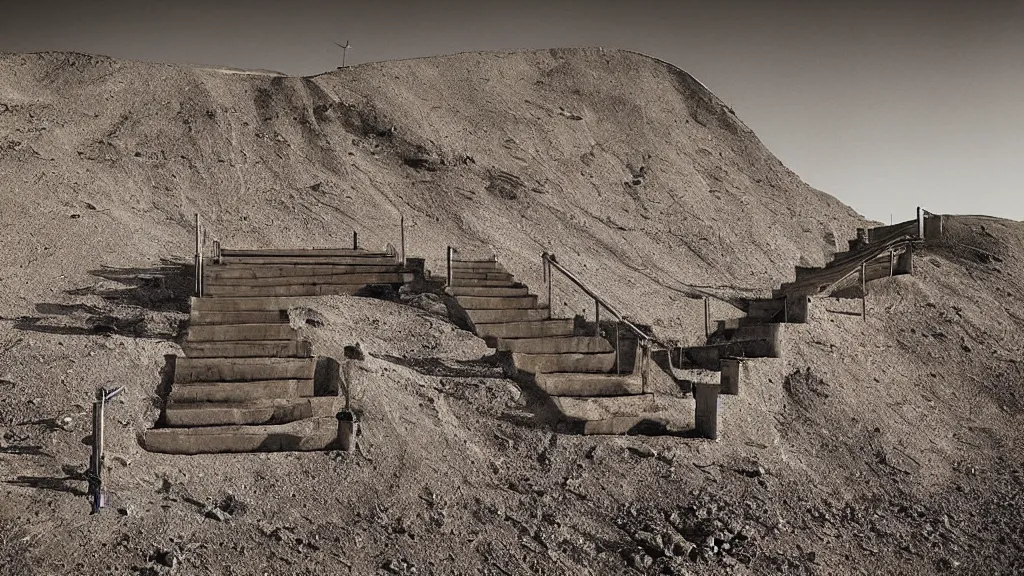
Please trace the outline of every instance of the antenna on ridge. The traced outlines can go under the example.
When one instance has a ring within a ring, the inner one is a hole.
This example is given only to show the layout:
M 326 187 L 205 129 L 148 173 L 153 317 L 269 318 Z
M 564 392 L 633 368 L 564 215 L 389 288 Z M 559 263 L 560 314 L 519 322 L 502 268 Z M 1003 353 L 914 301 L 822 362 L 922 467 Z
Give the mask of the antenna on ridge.
M 348 50 L 351 46 L 350 42 L 347 40 L 345 44 L 343 45 L 337 42 L 335 42 L 336 45 L 344 50 L 343 55 L 343 59 L 342 68 L 346 67 L 347 61 L 347 54 Z

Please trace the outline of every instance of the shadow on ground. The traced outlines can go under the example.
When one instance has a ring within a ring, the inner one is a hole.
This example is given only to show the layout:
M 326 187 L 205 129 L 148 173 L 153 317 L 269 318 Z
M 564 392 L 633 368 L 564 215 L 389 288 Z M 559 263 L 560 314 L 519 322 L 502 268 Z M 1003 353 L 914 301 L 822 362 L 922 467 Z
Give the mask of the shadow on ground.
M 180 316 L 188 313 L 194 282 L 194 265 L 162 259 L 158 266 L 138 268 L 104 267 L 89 273 L 102 280 L 91 286 L 69 290 L 65 293 L 72 298 L 100 298 L 103 304 L 78 302 L 64 303 L 40 303 L 36 305 L 37 316 L 25 316 L 15 319 L 13 327 L 17 330 L 73 336 L 117 334 L 140 338 L 167 340 L 179 340 L 186 328 L 187 319 Z
M 388 362 L 406 367 L 424 375 L 436 377 L 471 378 L 504 378 L 504 373 L 502 366 L 489 358 L 465 361 L 442 360 L 437 358 L 409 358 L 385 355 L 378 358 Z

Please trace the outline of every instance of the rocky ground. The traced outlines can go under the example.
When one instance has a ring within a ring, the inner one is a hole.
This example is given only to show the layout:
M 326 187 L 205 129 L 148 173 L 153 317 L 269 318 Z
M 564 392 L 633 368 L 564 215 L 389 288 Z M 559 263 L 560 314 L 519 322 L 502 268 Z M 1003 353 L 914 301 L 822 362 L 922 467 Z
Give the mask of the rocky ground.
M 343 346 L 358 342 L 367 355 L 353 388 L 363 427 L 355 453 L 170 456 L 144 452 L 135 437 L 156 419 L 163 355 L 178 353 L 188 311 L 191 213 L 209 213 L 211 232 L 237 246 L 345 244 L 355 226 L 369 244 L 393 241 L 392 205 L 408 215 L 411 255 L 422 254 L 434 270 L 447 243 L 496 252 L 516 274 L 539 287 L 538 251 L 552 247 L 615 303 L 666 337 L 685 339 L 704 330 L 695 295 L 767 291 L 801 263 L 819 264 L 861 222 L 850 209 L 798 182 L 712 97 L 678 72 L 633 54 L 595 51 L 478 55 L 358 67 L 311 80 L 266 78 L 115 61 L 78 55 L 0 56 L 0 217 L 5 243 L 0 269 L 0 574 L 1016 574 L 1022 567 L 1021 328 L 1024 323 L 1024 226 L 982 216 L 949 219 L 946 242 L 918 254 L 915 274 L 873 284 L 864 320 L 856 302 L 817 302 L 810 324 L 789 327 L 786 358 L 745 363 L 742 396 L 723 398 L 719 442 L 679 437 L 585 437 L 560 434 L 538 420 L 530 393 L 504 377 L 482 341 L 450 322 L 433 299 L 322 297 L 292 311 L 319 354 L 341 358 Z M 107 472 L 110 508 L 90 517 L 83 479 L 92 390 L 100 386 L 126 388 L 109 409 Z M 716 318 L 736 312 L 718 301 Z M 565 289 L 563 314 L 575 311 Z

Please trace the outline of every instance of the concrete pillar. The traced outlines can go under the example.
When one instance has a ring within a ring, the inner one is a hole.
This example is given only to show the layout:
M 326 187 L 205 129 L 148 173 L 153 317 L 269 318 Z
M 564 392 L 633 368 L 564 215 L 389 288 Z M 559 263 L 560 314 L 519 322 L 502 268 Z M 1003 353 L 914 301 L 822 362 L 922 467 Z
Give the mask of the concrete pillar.
M 713 440 L 717 439 L 718 399 L 721 385 L 717 383 L 694 383 L 695 409 L 695 429 L 697 436 Z
M 913 244 L 908 244 L 904 252 L 897 257 L 894 268 L 894 273 L 898 275 L 907 274 L 913 274 Z
M 807 323 L 809 316 L 809 311 L 810 297 L 803 295 L 791 295 L 786 300 L 786 321 L 792 323 Z
M 741 362 L 740 358 L 730 357 L 721 359 L 721 394 L 732 395 L 739 395 L 740 375 Z

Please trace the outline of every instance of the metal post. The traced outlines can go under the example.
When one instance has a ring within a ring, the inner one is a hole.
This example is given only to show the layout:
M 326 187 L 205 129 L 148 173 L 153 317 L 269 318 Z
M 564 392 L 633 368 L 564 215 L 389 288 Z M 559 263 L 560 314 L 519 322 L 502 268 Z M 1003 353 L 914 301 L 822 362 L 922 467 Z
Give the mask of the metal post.
M 594 301 L 595 307 L 595 336 L 600 336 L 601 332 L 600 327 L 600 305 L 599 301 L 595 299 Z
M 401 262 L 403 266 L 406 264 L 406 243 L 405 234 L 404 215 L 400 215 L 400 233 L 401 255 Z
M 221 264 L 221 248 L 219 240 L 213 240 L 213 256 L 215 264 Z
M 895 250 L 891 248 L 890 253 L 890 276 L 891 278 L 894 274 L 895 258 Z
M 614 326 L 615 330 L 615 346 L 616 358 L 615 362 L 616 366 L 616 374 L 621 376 L 620 353 L 619 323 L 620 322 L 616 322 Z
M 788 323 L 788 294 L 784 299 L 784 311 L 783 309 L 784 317 L 784 323 Z
M 450 246 L 448 246 L 446 252 L 446 283 L 449 288 L 452 284 L 453 275 L 452 270 L 453 248 Z
M 196 233 L 195 240 L 195 255 L 194 259 L 195 273 L 195 295 L 201 298 L 203 291 L 203 262 L 200 220 L 199 213 L 195 213 L 195 229 Z
M 358 248 L 358 235 L 357 231 L 353 231 L 353 239 L 352 246 L 353 250 L 357 250 Z
M 549 317 L 554 317 L 554 311 L 552 297 L 552 273 L 550 259 L 547 262 L 547 299 L 549 311 Z
M 704 296 L 704 318 L 706 339 L 710 338 L 710 306 L 708 297 Z
M 866 262 L 863 262 L 861 268 L 861 273 L 862 295 L 862 317 L 866 322 Z
M 917 208 L 918 232 L 918 239 L 924 239 L 925 235 L 924 210 L 920 207 Z
M 93 423 L 92 452 L 90 460 L 90 467 L 89 486 L 92 499 L 92 514 L 98 513 L 103 506 L 102 479 L 102 469 L 104 433 L 104 411 L 106 391 L 103 387 L 96 392 L 96 397 L 93 404 Z

